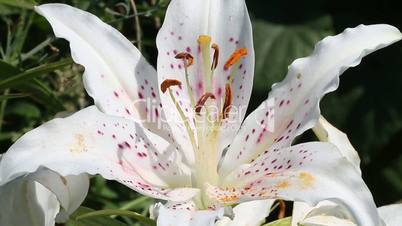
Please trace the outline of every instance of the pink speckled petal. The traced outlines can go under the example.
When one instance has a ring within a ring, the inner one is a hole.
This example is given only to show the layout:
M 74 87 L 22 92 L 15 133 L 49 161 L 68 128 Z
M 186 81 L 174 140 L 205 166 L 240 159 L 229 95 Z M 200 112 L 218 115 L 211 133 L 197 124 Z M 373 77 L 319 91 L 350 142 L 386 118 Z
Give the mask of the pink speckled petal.
M 374 226 L 379 224 L 379 219 L 373 199 L 370 192 L 361 177 L 352 164 L 342 156 L 339 150 L 332 143 L 314 142 L 292 146 L 287 148 L 270 150 L 261 155 L 250 164 L 246 164 L 238 168 L 238 170 L 229 175 L 222 183 L 223 188 L 210 188 L 209 193 L 212 197 L 223 202 L 245 201 L 255 199 L 265 199 L 265 198 L 303 201 L 313 205 L 323 200 L 330 200 L 345 205 L 359 224 L 360 225 Z
M 99 174 L 107 179 L 115 180 L 145 195 L 162 199 L 181 201 L 191 198 L 197 191 L 193 189 L 180 188 L 190 185 L 189 170 L 182 164 L 175 148 L 163 139 L 145 129 L 140 125 L 124 118 L 105 115 L 92 106 L 78 112 L 69 117 L 62 119 L 55 119 L 29 132 L 19 139 L 4 155 L 0 165 L 0 185 L 22 176 L 36 171 L 41 167 L 45 167 L 54 171 L 62 176 L 77 175 L 82 173 Z
M 42 15 L 48 20 L 52 27 L 56 36 L 70 41 L 71 54 L 75 62 L 84 66 L 85 70 L 83 77 L 85 87 L 88 93 L 94 100 L 96 106 L 103 112 L 111 115 L 120 116 L 125 118 L 134 120 L 156 133 L 173 142 L 171 138 L 172 133 L 170 129 L 164 122 L 165 115 L 162 111 L 162 107 L 159 96 L 159 90 L 156 71 L 146 60 L 134 45 L 115 29 L 92 14 L 70 6 L 62 4 L 47 4 L 36 7 L 36 11 Z
M 398 29 L 389 25 L 361 25 L 355 28 L 349 28 L 339 35 L 327 37 L 317 44 L 311 56 L 295 60 L 290 66 L 286 78 L 281 82 L 274 85 L 267 100 L 260 105 L 254 112 L 247 117 L 239 133 L 230 147 L 220 169 L 221 175 L 226 175 L 237 166 L 243 163 L 248 163 L 269 148 L 274 149 L 289 146 L 295 137 L 315 125 L 320 115 L 319 102 L 322 96 L 336 89 L 339 83 L 339 75 L 349 68 L 358 65 L 363 57 L 374 51 L 389 45 L 401 39 L 402 35 Z
M 167 79 L 176 79 L 181 81 L 184 86 L 172 88 L 177 98 L 181 100 L 181 105 L 193 126 L 193 116 L 185 80 L 185 74 L 182 61 L 174 58 L 178 52 L 189 52 L 194 58 L 194 65 L 189 67 L 189 79 L 196 101 L 207 91 L 206 72 L 211 67 L 213 52 L 211 48 L 210 57 L 211 61 L 204 67 L 204 60 L 197 40 L 200 35 L 210 35 L 211 43 L 217 43 L 220 47 L 219 63 L 213 75 L 213 85 L 209 91 L 215 95 L 218 106 L 220 109 L 225 91 L 225 86 L 229 74 L 233 71 L 237 71 L 232 86 L 234 96 L 232 109 L 241 109 L 238 115 L 232 114 L 230 120 L 225 120 L 221 131 L 219 148 L 221 152 L 232 140 L 244 117 L 251 93 L 254 68 L 254 55 L 251 24 L 244 0 L 173 0 L 168 7 L 165 20 L 157 36 L 158 56 L 158 78 L 160 83 Z M 242 58 L 237 66 L 226 71 L 223 67 L 226 61 L 237 48 L 248 48 L 248 55 Z M 169 96 L 165 94 L 161 94 L 163 106 L 169 106 L 164 109 L 167 115 L 178 115 Z M 183 132 L 177 135 L 178 139 L 185 133 L 184 125 L 180 124 L 178 126 Z

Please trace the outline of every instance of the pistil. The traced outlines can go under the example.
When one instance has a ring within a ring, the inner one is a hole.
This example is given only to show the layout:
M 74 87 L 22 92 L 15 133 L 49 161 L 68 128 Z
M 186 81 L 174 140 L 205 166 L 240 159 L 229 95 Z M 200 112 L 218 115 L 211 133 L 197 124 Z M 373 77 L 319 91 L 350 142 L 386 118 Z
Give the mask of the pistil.
M 211 60 L 210 50 L 211 42 L 211 37 L 207 35 L 200 35 L 198 39 L 198 44 L 199 44 L 202 56 L 204 77 L 204 81 L 206 88 L 206 92 L 212 92 L 212 79 Z

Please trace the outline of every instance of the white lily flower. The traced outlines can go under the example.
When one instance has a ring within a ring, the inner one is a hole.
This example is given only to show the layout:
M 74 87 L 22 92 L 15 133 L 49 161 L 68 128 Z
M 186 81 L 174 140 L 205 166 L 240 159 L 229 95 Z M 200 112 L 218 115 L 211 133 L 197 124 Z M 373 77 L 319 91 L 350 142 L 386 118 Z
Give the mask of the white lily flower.
M 323 201 L 314 206 L 310 206 L 308 203 L 298 202 L 294 203 L 292 218 L 292 226 L 356 226 L 358 225 L 348 209 L 334 202 L 328 201 Z M 327 141 L 332 143 L 338 147 L 344 157 L 354 166 L 357 171 L 361 174 L 360 165 L 360 159 L 356 151 L 345 134 L 332 125 L 321 116 L 317 124 L 313 129 L 318 138 L 322 141 Z M 395 204 L 378 208 L 379 215 L 382 220 L 381 225 L 388 226 L 398 226 L 402 224 L 402 204 Z
M 251 25 L 244 0 L 193 0 L 172 0 L 166 13 L 166 18 L 157 38 L 157 44 L 159 52 L 156 72 L 129 41 L 116 30 L 89 13 L 61 4 L 45 4 L 35 9 L 51 23 L 56 36 L 69 40 L 74 62 L 85 66 L 84 81 L 87 92 L 94 98 L 95 105 L 82 110 L 67 118 L 53 120 L 26 134 L 15 143 L 4 156 L 0 166 L 0 186 L 5 186 L 24 175 L 36 172 L 43 167 L 64 176 L 84 173 L 98 174 L 107 179 L 115 180 L 145 195 L 170 201 L 168 209 L 186 209 L 195 210 L 218 209 L 223 205 L 258 199 L 280 199 L 305 201 L 313 204 L 328 199 L 343 203 L 362 226 L 378 225 L 378 216 L 367 188 L 357 172 L 342 156 L 334 145 L 324 142 L 314 142 L 291 146 L 293 139 L 315 124 L 319 116 L 319 100 L 325 94 L 337 88 L 340 74 L 348 68 L 358 65 L 362 57 L 376 50 L 394 43 L 402 38 L 398 29 L 389 25 L 362 25 L 345 31 L 339 35 L 326 38 L 317 45 L 312 55 L 293 62 L 284 81 L 274 86 L 267 100 L 242 123 L 250 97 L 253 79 L 254 59 Z

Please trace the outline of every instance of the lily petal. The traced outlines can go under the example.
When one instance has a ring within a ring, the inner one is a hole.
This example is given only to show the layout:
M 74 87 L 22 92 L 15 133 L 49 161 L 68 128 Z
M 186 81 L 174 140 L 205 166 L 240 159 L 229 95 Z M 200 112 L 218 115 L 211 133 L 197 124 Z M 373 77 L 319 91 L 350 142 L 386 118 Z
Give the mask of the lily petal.
M 347 220 L 331 216 L 313 216 L 299 223 L 298 225 L 303 226 L 356 226 L 356 224 L 349 220 Z
M 330 201 L 322 201 L 314 207 L 312 207 L 306 203 L 299 202 L 295 202 L 293 207 L 292 218 L 292 226 L 304 225 L 307 226 L 356 226 L 346 208 L 335 203 Z
M 340 206 L 332 202 L 328 202 L 324 201 L 319 204 L 313 208 L 306 204 L 298 202 L 293 211 L 292 220 L 292 226 L 302 225 L 303 226 L 356 226 L 352 219 L 347 216 L 348 213 Z M 392 204 L 394 205 L 389 205 L 378 208 L 379 214 L 383 222 L 381 225 L 388 226 L 399 226 L 402 222 L 402 217 L 400 213 L 402 212 L 402 204 Z
M 286 78 L 281 82 L 274 85 L 267 100 L 260 105 L 254 112 L 247 117 L 239 133 L 230 147 L 222 164 L 220 171 L 221 175 L 226 175 L 237 166 L 243 163 L 248 163 L 269 148 L 277 148 L 289 146 L 295 137 L 315 125 L 320 115 L 319 102 L 322 96 L 336 89 L 339 83 L 339 75 L 349 68 L 358 65 L 363 57 L 374 51 L 389 45 L 401 39 L 402 35 L 398 29 L 389 25 L 361 25 L 355 28 L 347 29 L 339 35 L 327 37 L 317 44 L 312 55 L 308 57 L 295 60 L 290 66 Z
M 400 226 L 402 223 L 402 204 L 391 204 L 393 205 L 388 205 L 378 208 L 379 213 L 381 218 L 384 222 L 386 226 Z
M 178 226 L 215 226 L 215 221 L 223 216 L 223 209 L 217 210 L 200 210 L 202 211 L 184 209 L 179 207 L 178 208 L 171 206 L 166 206 L 159 203 L 155 208 L 158 210 L 157 225 L 160 226 L 169 226 L 173 225 Z M 187 205 L 182 205 L 185 206 Z
M 87 174 L 83 174 L 71 176 L 72 175 L 63 177 L 54 172 L 53 171 L 41 168 L 41 169 L 34 173 L 27 176 L 26 178 L 28 178 L 39 183 L 55 195 L 61 207 L 56 220 L 58 222 L 65 222 L 68 218 L 82 203 L 87 195 L 89 187 L 89 178 Z
M 0 204 L 3 208 L 0 212 L 0 225 L 36 226 L 55 226 L 55 218 L 59 211 L 59 203 L 55 195 L 39 183 L 32 180 L 22 179 L 18 179 L 0 187 Z
M 270 199 L 266 200 L 258 200 L 241 203 L 234 207 L 233 210 L 234 217 L 233 220 L 227 217 L 217 222 L 215 226 L 259 226 L 265 222 L 265 218 L 269 215 L 271 208 L 275 200 Z
M 364 183 L 359 174 L 354 168 L 340 153 L 336 146 L 329 143 L 317 142 L 312 142 L 293 146 L 282 149 L 275 149 L 271 151 L 267 151 L 250 164 L 244 166 L 238 171 L 227 177 L 223 184 L 221 189 L 215 188 L 209 190 L 210 196 L 222 202 L 233 202 L 265 198 L 303 201 L 313 205 L 323 200 L 330 200 L 345 206 L 360 225 L 371 226 L 378 225 L 380 222 L 373 199 L 370 192 Z
M 180 104 L 191 124 L 194 116 L 186 82 L 184 66 L 182 61 L 174 58 L 177 53 L 184 52 L 191 54 L 194 58 L 194 65 L 188 67 L 189 83 L 193 91 L 193 95 L 196 102 L 206 91 L 214 94 L 219 108 L 223 105 L 222 100 L 225 94 L 225 85 L 228 81 L 227 79 L 232 72 L 236 74 L 231 85 L 234 94 L 233 109 L 243 109 L 224 122 L 221 137 L 221 150 L 230 143 L 243 120 L 251 93 L 254 67 L 254 55 L 251 26 L 250 20 L 244 0 L 174 0 L 169 4 L 164 22 L 157 36 L 158 56 L 158 77 L 160 85 L 166 79 L 175 79 L 181 81 L 183 87 L 172 87 L 173 93 L 181 100 Z M 236 66 L 228 69 L 224 69 L 225 62 L 237 48 L 246 48 L 248 52 L 247 56 L 242 57 Z M 162 102 L 167 115 L 177 115 L 174 104 L 168 95 L 161 94 Z M 219 46 L 219 52 L 218 65 L 213 74 L 210 73 L 213 59 L 213 51 L 210 46 L 214 43 Z M 208 35 L 211 39 L 209 45 L 204 49 L 198 41 L 200 35 Z
M 179 201 L 187 200 L 197 193 L 197 189 L 180 188 L 176 189 L 168 187 L 185 187 L 190 183 L 189 172 L 182 164 L 175 148 L 163 139 L 145 129 L 135 122 L 119 117 L 108 116 L 98 111 L 96 107 L 92 106 L 78 112 L 67 118 L 53 120 L 26 134 L 15 143 L 3 157 L 0 167 L 0 186 L 20 176 L 35 172 L 41 167 L 46 167 L 62 176 L 73 175 L 78 175 L 82 173 L 99 174 L 108 179 L 115 180 L 143 194 L 156 198 Z
M 358 154 L 349 140 L 346 134 L 341 131 L 332 125 L 321 115 L 317 124 L 313 129 L 314 132 L 319 139 L 321 141 L 325 142 L 329 142 L 337 146 L 340 151 L 345 158 L 354 166 L 357 171 L 361 174 L 360 163 L 360 159 Z
M 118 31 L 95 16 L 89 13 L 73 7 L 63 4 L 44 4 L 35 8 L 37 12 L 45 17 L 51 25 L 57 37 L 66 39 L 70 42 L 71 54 L 75 62 L 84 66 L 85 70 L 83 77 L 85 87 L 88 93 L 94 100 L 96 106 L 103 112 L 112 115 L 120 116 L 137 121 L 150 130 L 167 139 L 171 136 L 171 132 L 164 122 L 165 116 L 161 109 L 160 100 L 158 93 L 157 73 L 153 67 L 148 63 L 135 46 Z

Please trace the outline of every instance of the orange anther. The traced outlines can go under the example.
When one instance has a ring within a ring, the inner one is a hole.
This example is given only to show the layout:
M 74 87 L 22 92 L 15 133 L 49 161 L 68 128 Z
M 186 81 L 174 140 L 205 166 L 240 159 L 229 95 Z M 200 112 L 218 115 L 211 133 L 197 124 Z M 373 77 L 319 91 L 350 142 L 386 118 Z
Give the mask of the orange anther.
M 222 116 L 223 114 L 223 119 L 225 119 L 229 117 L 229 112 L 230 112 L 233 99 L 233 95 L 231 86 L 230 84 L 226 84 L 225 89 L 225 96 L 223 109 Z
M 247 55 L 247 49 L 245 48 L 239 48 L 235 50 L 226 62 L 224 66 L 224 69 L 227 70 L 234 64 L 239 61 L 241 57 Z
M 218 64 L 219 54 L 219 47 L 218 45 L 214 43 L 215 44 L 212 44 L 211 48 L 215 50 L 214 52 L 212 65 L 211 66 L 211 70 L 217 69 L 216 68 Z
M 172 86 L 180 86 L 181 84 L 181 82 L 177 80 L 171 79 L 167 79 L 163 81 L 160 86 L 162 92 L 165 93 L 168 88 Z

